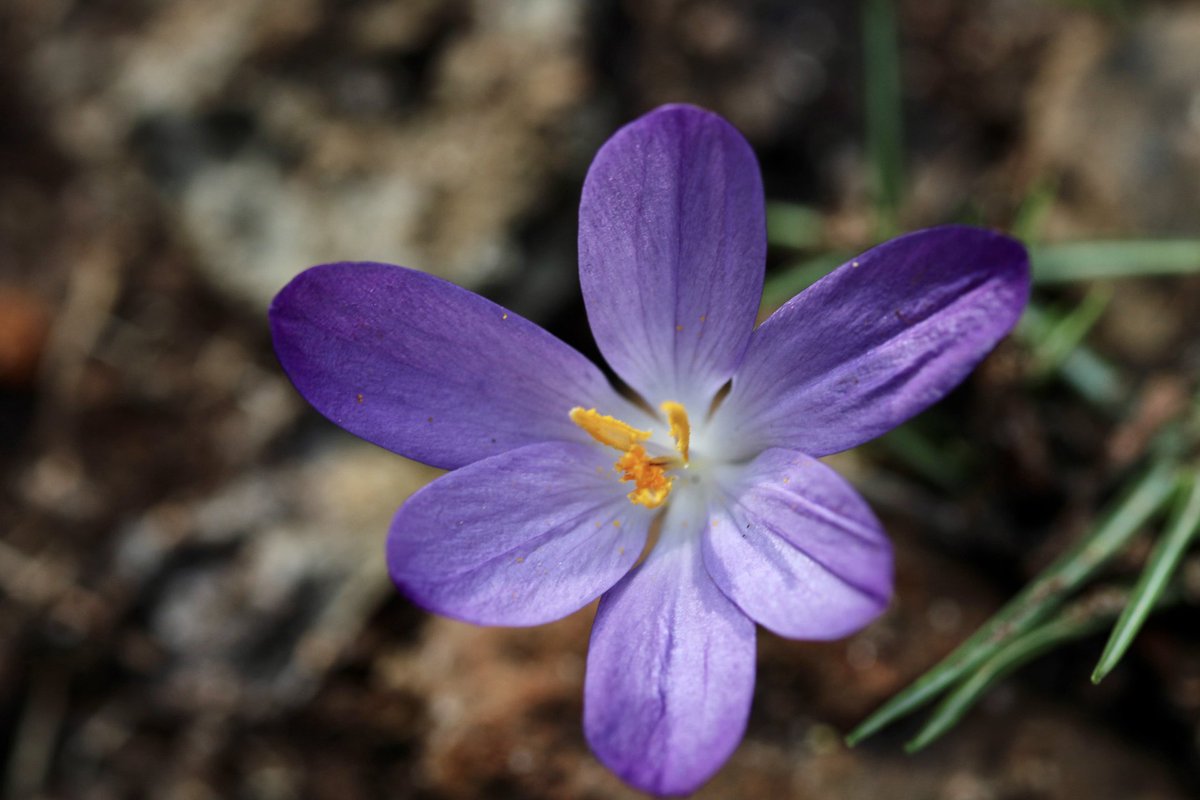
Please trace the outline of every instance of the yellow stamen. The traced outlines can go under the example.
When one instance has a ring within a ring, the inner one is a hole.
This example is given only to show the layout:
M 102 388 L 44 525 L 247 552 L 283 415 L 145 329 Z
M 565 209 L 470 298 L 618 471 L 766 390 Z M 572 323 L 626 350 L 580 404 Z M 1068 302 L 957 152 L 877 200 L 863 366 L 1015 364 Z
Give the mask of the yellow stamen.
M 652 432 L 637 429 L 613 417 L 600 414 L 597 410 L 575 407 L 569 413 L 570 419 L 598 442 L 622 452 L 614 466 L 622 482 L 632 482 L 635 486 L 627 495 L 631 503 L 654 509 L 665 503 L 671 491 L 674 479 L 666 474 L 669 469 L 681 466 L 680 459 L 673 456 L 650 456 L 641 443 L 651 437 Z M 682 465 L 686 465 L 689 455 L 690 426 L 687 414 L 682 404 L 670 401 L 659 406 L 667 416 L 671 435 L 682 458 Z
M 637 429 L 611 416 L 601 415 L 595 408 L 586 410 L 581 407 L 575 407 L 569 413 L 570 419 L 595 439 L 601 443 L 622 451 L 628 451 L 640 442 L 650 438 L 651 432 Z
M 673 438 L 685 464 L 688 462 L 689 456 L 690 432 L 690 424 L 685 407 L 680 403 L 671 401 L 661 403 L 660 408 L 667 416 L 670 428 L 670 434 Z
M 658 459 L 649 458 L 644 448 L 640 444 L 636 444 L 615 463 L 616 470 L 621 473 L 621 481 L 634 483 L 635 487 L 627 496 L 632 503 L 653 509 L 662 505 L 669 496 L 674 480 L 666 475 L 666 465 Z

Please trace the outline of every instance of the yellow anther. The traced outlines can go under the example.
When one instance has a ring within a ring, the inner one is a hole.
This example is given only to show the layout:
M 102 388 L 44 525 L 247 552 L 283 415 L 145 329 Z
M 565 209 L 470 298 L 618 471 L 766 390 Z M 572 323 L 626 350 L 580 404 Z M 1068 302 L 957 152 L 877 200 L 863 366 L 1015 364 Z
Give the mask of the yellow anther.
M 600 443 L 622 451 L 628 451 L 640 442 L 650 438 L 651 432 L 637 429 L 611 416 L 601 415 L 595 408 L 586 410 L 581 407 L 575 407 L 569 413 L 570 419 Z
M 674 480 L 666 474 L 666 465 L 662 460 L 650 458 L 641 444 L 635 444 L 615 464 L 616 470 L 621 473 L 621 481 L 635 483 L 635 488 L 626 495 L 632 503 L 651 509 L 661 506 L 669 496 Z
M 667 416 L 671 434 L 682 459 L 668 455 L 651 457 L 641 443 L 651 437 L 652 432 L 637 429 L 613 417 L 600 414 L 596 409 L 573 408 L 569 413 L 570 419 L 597 441 L 622 452 L 621 457 L 613 464 L 622 481 L 634 483 L 634 487 L 627 495 L 630 502 L 651 509 L 657 508 L 665 503 L 670 494 L 674 479 L 667 474 L 667 470 L 686 464 L 689 456 L 690 423 L 683 405 L 676 402 L 665 402 L 660 407 Z
M 660 404 L 660 409 L 666 414 L 670 428 L 670 434 L 675 441 L 676 447 L 686 464 L 689 458 L 690 428 L 689 419 L 685 408 L 682 404 L 672 401 L 667 401 Z

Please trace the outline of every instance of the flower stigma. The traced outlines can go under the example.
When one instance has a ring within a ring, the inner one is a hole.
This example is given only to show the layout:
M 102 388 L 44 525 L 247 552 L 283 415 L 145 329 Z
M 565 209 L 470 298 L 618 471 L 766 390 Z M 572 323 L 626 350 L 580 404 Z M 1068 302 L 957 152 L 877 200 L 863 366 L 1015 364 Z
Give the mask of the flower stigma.
M 631 503 L 653 509 L 663 506 L 669 496 L 675 480 L 667 470 L 687 467 L 689 458 L 690 425 L 686 409 L 680 402 L 668 401 L 661 404 L 660 409 L 665 413 L 678 456 L 668 455 L 651 456 L 642 443 L 650 439 L 653 432 L 638 429 L 614 417 L 600 414 L 596 409 L 573 408 L 569 414 L 571 420 L 597 441 L 622 453 L 613 465 L 622 482 L 632 482 L 634 487 L 627 496 Z

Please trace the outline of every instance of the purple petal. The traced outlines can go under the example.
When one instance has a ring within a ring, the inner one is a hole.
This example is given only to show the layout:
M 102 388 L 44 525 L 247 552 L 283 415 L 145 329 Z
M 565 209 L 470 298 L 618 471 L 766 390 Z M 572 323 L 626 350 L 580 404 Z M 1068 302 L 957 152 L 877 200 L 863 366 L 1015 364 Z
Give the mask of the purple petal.
M 784 305 L 757 329 L 735 378 L 732 392 L 713 421 L 726 441 L 738 443 L 736 455 L 749 456 L 771 446 L 792 448 L 820 456 L 848 449 L 882 434 L 936 402 L 960 382 L 1015 324 L 1028 299 L 1029 262 L 1023 245 L 1008 237 L 976 228 L 949 226 L 909 234 L 874 248 L 829 275 Z
M 823 640 L 843 637 L 865 626 L 885 609 L 892 592 L 892 551 L 881 527 L 865 502 L 844 479 L 819 461 L 795 451 L 772 448 L 747 465 L 729 469 L 728 480 L 722 482 L 727 496 L 710 501 L 710 526 L 704 537 L 704 560 L 709 573 L 720 589 L 752 619 L 784 637 Z
M 653 514 L 627 500 L 628 485 L 620 483 L 614 469 L 612 452 L 598 445 L 554 442 L 527 446 L 467 466 L 443 476 L 413 495 L 398 511 L 392 523 L 386 552 L 391 578 L 408 597 L 431 611 L 477 624 L 522 626 L 540 624 L 564 617 L 592 601 L 626 574 L 642 552 Z
M 763 190 L 757 162 L 748 144 L 735 129 L 718 116 L 695 107 L 676 105 L 655 110 L 618 131 L 598 152 L 585 181 L 580 211 L 580 277 L 591 328 L 606 360 L 624 380 L 654 403 L 669 400 L 706 406 L 738 365 L 752 330 L 761 296 L 766 246 Z
M 275 348 L 282 365 L 301 394 L 322 414 L 352 433 L 394 452 L 441 468 L 454 468 L 524 445 L 547 440 L 588 441 L 587 435 L 568 419 L 573 406 L 597 406 L 604 414 L 635 416 L 613 391 L 600 371 L 583 356 L 536 325 L 471 292 L 419 271 L 375 263 L 338 263 L 311 268 L 294 279 L 275 298 L 270 315 Z
M 598 757 L 622 779 L 639 788 L 659 795 L 687 793 L 697 788 L 716 772 L 737 746 L 744 732 L 753 691 L 755 663 L 755 631 L 753 623 L 717 589 L 703 567 L 698 538 L 703 516 L 699 511 L 682 520 L 681 505 L 673 498 L 661 539 L 646 561 L 602 597 L 592 634 L 586 672 L 584 720 L 586 737 Z

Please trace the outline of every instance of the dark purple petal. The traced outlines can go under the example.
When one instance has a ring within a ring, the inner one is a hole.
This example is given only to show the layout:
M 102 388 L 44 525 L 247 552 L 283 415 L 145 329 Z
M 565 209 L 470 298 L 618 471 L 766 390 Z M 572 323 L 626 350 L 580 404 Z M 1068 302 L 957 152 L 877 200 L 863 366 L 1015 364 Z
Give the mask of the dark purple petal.
M 618 131 L 599 151 L 585 180 L 580 211 L 580 277 L 591 328 L 606 360 L 623 379 L 655 404 L 666 399 L 706 406 L 737 366 L 750 336 L 761 295 L 766 248 L 763 192 L 758 164 L 748 144 L 734 128 L 715 114 L 690 106 L 674 105 L 655 110 Z
M 892 549 L 870 508 L 844 479 L 819 461 L 795 451 L 772 448 L 747 465 L 728 468 L 722 484 L 727 494 L 710 500 L 710 526 L 704 537 L 704 562 L 714 581 L 748 616 L 774 632 L 787 637 L 824 640 L 843 637 L 865 626 L 885 609 L 892 593 Z
M 585 683 L 584 721 L 586 737 L 598 757 L 622 779 L 639 788 L 659 795 L 684 794 L 697 788 L 716 772 L 737 746 L 744 732 L 753 691 L 755 663 L 755 629 L 753 623 L 717 589 L 703 567 L 699 542 L 702 508 L 685 520 L 680 505 L 673 498 L 661 539 L 646 561 L 602 597 L 592 634 Z
M 387 559 L 391 578 L 408 597 L 431 611 L 477 624 L 522 626 L 540 624 L 564 617 L 592 601 L 624 576 L 642 552 L 653 514 L 627 500 L 628 485 L 619 483 L 610 451 L 600 446 L 556 442 L 527 446 L 467 466 L 443 476 L 413 495 L 396 514 L 388 538 Z
M 772 445 L 792 448 L 820 456 L 848 449 L 880 435 L 933 404 L 958 384 L 1014 325 L 1028 300 L 1029 286 L 1028 257 L 1022 245 L 1011 238 L 981 229 L 949 226 L 909 234 L 874 248 L 829 275 L 784 305 L 757 329 L 735 376 L 733 390 L 713 422 L 726 442 L 738 442 L 736 455 L 750 456 Z
M 299 275 L 276 296 L 269 315 L 277 356 L 298 390 L 318 411 L 348 431 L 394 452 L 438 467 L 454 468 L 527 444 L 549 440 L 588 441 L 588 436 L 568 418 L 575 405 L 596 406 L 605 414 L 635 414 L 616 396 L 600 371 L 583 356 L 536 325 L 467 290 L 418 271 L 376 263 L 341 263 L 314 267 Z

